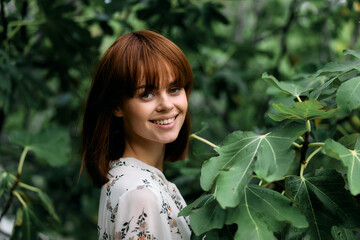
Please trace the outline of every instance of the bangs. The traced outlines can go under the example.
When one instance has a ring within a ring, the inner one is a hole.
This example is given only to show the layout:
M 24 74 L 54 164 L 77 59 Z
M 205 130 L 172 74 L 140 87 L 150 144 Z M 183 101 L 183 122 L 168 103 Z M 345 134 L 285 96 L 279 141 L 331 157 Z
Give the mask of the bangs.
M 177 46 L 168 40 L 162 44 L 153 44 L 151 40 L 141 36 L 134 35 L 128 43 L 119 64 L 122 69 L 120 74 L 124 84 L 122 88 L 124 92 L 123 96 L 133 97 L 138 87 L 141 85 L 145 87 L 145 91 L 150 91 L 161 88 L 165 84 L 171 84 L 185 89 L 187 96 L 189 96 L 192 83 L 192 72 L 189 64 L 185 56 Z M 126 76 L 122 75 L 125 73 Z
M 138 69 L 137 74 L 136 80 L 132 81 L 137 85 L 132 86 L 136 89 L 141 85 L 145 85 L 145 91 L 153 91 L 151 90 L 159 89 L 168 84 L 174 85 L 181 88 L 186 88 L 187 84 L 186 78 L 178 68 L 168 61 L 162 57 L 153 55 L 149 55 L 145 61 L 140 61 Z

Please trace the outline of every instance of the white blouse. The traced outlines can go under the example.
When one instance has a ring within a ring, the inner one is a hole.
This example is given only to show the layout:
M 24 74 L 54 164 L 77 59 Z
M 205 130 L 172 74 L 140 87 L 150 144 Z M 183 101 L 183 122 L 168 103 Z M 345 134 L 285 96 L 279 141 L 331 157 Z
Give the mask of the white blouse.
M 98 240 L 117 240 L 124 239 L 128 240 L 147 239 L 167 240 L 178 239 L 190 239 L 191 232 L 186 218 L 177 216 L 180 210 L 184 208 L 186 204 L 175 184 L 168 181 L 160 170 L 134 158 L 122 158 L 112 163 L 109 173 L 109 181 L 103 186 L 101 190 L 98 219 Z

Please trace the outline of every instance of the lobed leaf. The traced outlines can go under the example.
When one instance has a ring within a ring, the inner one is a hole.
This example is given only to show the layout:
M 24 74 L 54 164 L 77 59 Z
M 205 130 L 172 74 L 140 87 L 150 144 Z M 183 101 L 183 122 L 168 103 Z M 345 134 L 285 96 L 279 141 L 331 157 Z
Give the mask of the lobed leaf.
M 351 55 L 355 57 L 360 59 L 360 50 L 355 50 L 347 49 L 343 51 L 343 54 L 346 55 Z
M 336 102 L 338 107 L 339 113 L 344 115 L 349 113 L 360 106 L 360 76 L 358 76 L 347 81 L 342 84 L 341 85 L 338 89 L 336 95 Z
M 347 177 L 350 191 L 354 195 L 360 194 L 360 138 L 357 139 L 354 150 L 351 150 L 345 147 L 341 144 L 331 139 L 326 140 L 323 148 L 323 152 L 328 155 L 342 161 L 343 165 L 347 167 Z
M 243 193 L 245 187 L 251 178 L 254 171 L 260 178 L 270 182 L 283 177 L 286 173 L 294 158 L 294 151 L 290 148 L 292 143 L 295 139 L 306 131 L 306 126 L 293 123 L 273 132 L 262 135 L 258 135 L 252 132 L 246 132 L 238 131 L 231 134 L 225 139 L 221 147 L 214 150 L 220 155 L 210 159 L 203 164 L 200 181 L 202 188 L 206 191 L 210 190 L 215 183 L 216 189 L 214 195 L 221 207 L 235 207 L 240 203 Z
M 214 198 L 209 198 L 202 207 L 192 210 L 190 216 L 190 220 L 192 229 L 196 235 L 200 235 L 212 229 L 221 229 L 225 223 L 226 217 L 226 211 L 222 209 Z
M 332 226 L 340 226 L 348 228 L 360 227 L 360 222 L 358 217 L 360 213 L 359 207 L 355 206 L 351 196 L 344 188 L 345 183 L 341 175 L 334 170 L 322 169 L 323 170 L 318 170 L 313 174 L 305 175 L 304 177 L 294 176 L 289 177 L 285 179 L 286 187 L 286 193 L 293 202 L 297 204 L 306 218 L 309 224 L 309 228 L 304 234 L 303 239 L 331 239 L 331 230 Z
M 291 202 L 289 199 L 277 192 L 269 189 L 254 185 L 245 186 L 244 197 L 241 202 L 240 205 L 233 210 L 229 210 L 227 224 L 236 223 L 238 228 L 234 239 L 276 239 L 273 233 L 281 231 L 285 226 L 287 222 L 298 228 L 305 228 L 309 226 L 303 214 L 301 214 L 300 210 L 291 206 Z
M 295 102 L 293 107 L 288 107 L 282 104 L 273 104 L 273 107 L 280 113 L 276 114 L 269 114 L 269 117 L 276 121 L 282 121 L 288 119 L 297 119 L 306 121 L 316 119 L 325 119 L 333 117 L 336 113 L 336 109 L 327 110 L 324 106 L 320 104 L 314 99 L 311 99 L 306 101 L 300 102 Z
M 269 75 L 266 73 L 265 72 L 262 76 L 262 79 L 266 82 L 272 85 L 280 90 L 285 93 L 293 96 L 298 97 L 303 93 L 307 91 L 311 90 L 311 88 L 308 89 L 304 88 L 301 86 L 294 83 L 286 82 L 280 82 L 273 76 Z
M 39 133 L 35 134 L 24 131 L 14 131 L 9 134 L 9 140 L 14 143 L 16 143 L 24 147 L 28 147 L 38 158 L 46 161 L 50 165 L 56 167 L 64 165 L 69 161 L 70 149 L 70 139 L 69 135 L 65 129 L 59 128 L 51 128 Z M 61 151 L 57 150 L 61 148 Z

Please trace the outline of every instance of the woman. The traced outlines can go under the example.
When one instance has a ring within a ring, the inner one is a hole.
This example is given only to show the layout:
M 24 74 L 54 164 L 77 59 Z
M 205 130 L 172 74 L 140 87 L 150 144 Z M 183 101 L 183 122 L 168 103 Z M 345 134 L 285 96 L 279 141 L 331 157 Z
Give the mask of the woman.
M 159 34 L 149 31 L 138 31 L 120 37 L 109 48 L 99 62 L 92 84 L 86 105 L 83 123 L 82 142 L 83 153 L 82 160 L 95 185 L 101 187 L 98 222 L 98 239 L 189 239 L 191 233 L 186 218 L 177 216 L 179 212 L 186 204 L 175 185 L 167 181 L 162 172 L 163 168 L 163 161 L 183 160 L 187 151 L 190 122 L 188 107 L 188 101 L 193 79 L 191 67 L 182 51 L 172 42 Z

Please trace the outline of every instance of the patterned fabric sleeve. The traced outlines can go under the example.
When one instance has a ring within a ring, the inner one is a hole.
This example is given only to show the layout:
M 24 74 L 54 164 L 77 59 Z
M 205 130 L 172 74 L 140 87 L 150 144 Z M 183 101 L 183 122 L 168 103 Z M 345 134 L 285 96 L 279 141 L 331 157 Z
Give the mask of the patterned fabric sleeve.
M 144 239 L 174 239 L 174 232 L 179 235 L 171 224 L 171 217 L 169 212 L 163 210 L 163 203 L 164 201 L 161 196 L 157 196 L 150 187 L 139 187 L 125 193 L 119 200 L 118 209 L 115 218 L 115 239 L 131 239 L 129 240 Z M 180 235 L 178 239 L 182 238 Z

